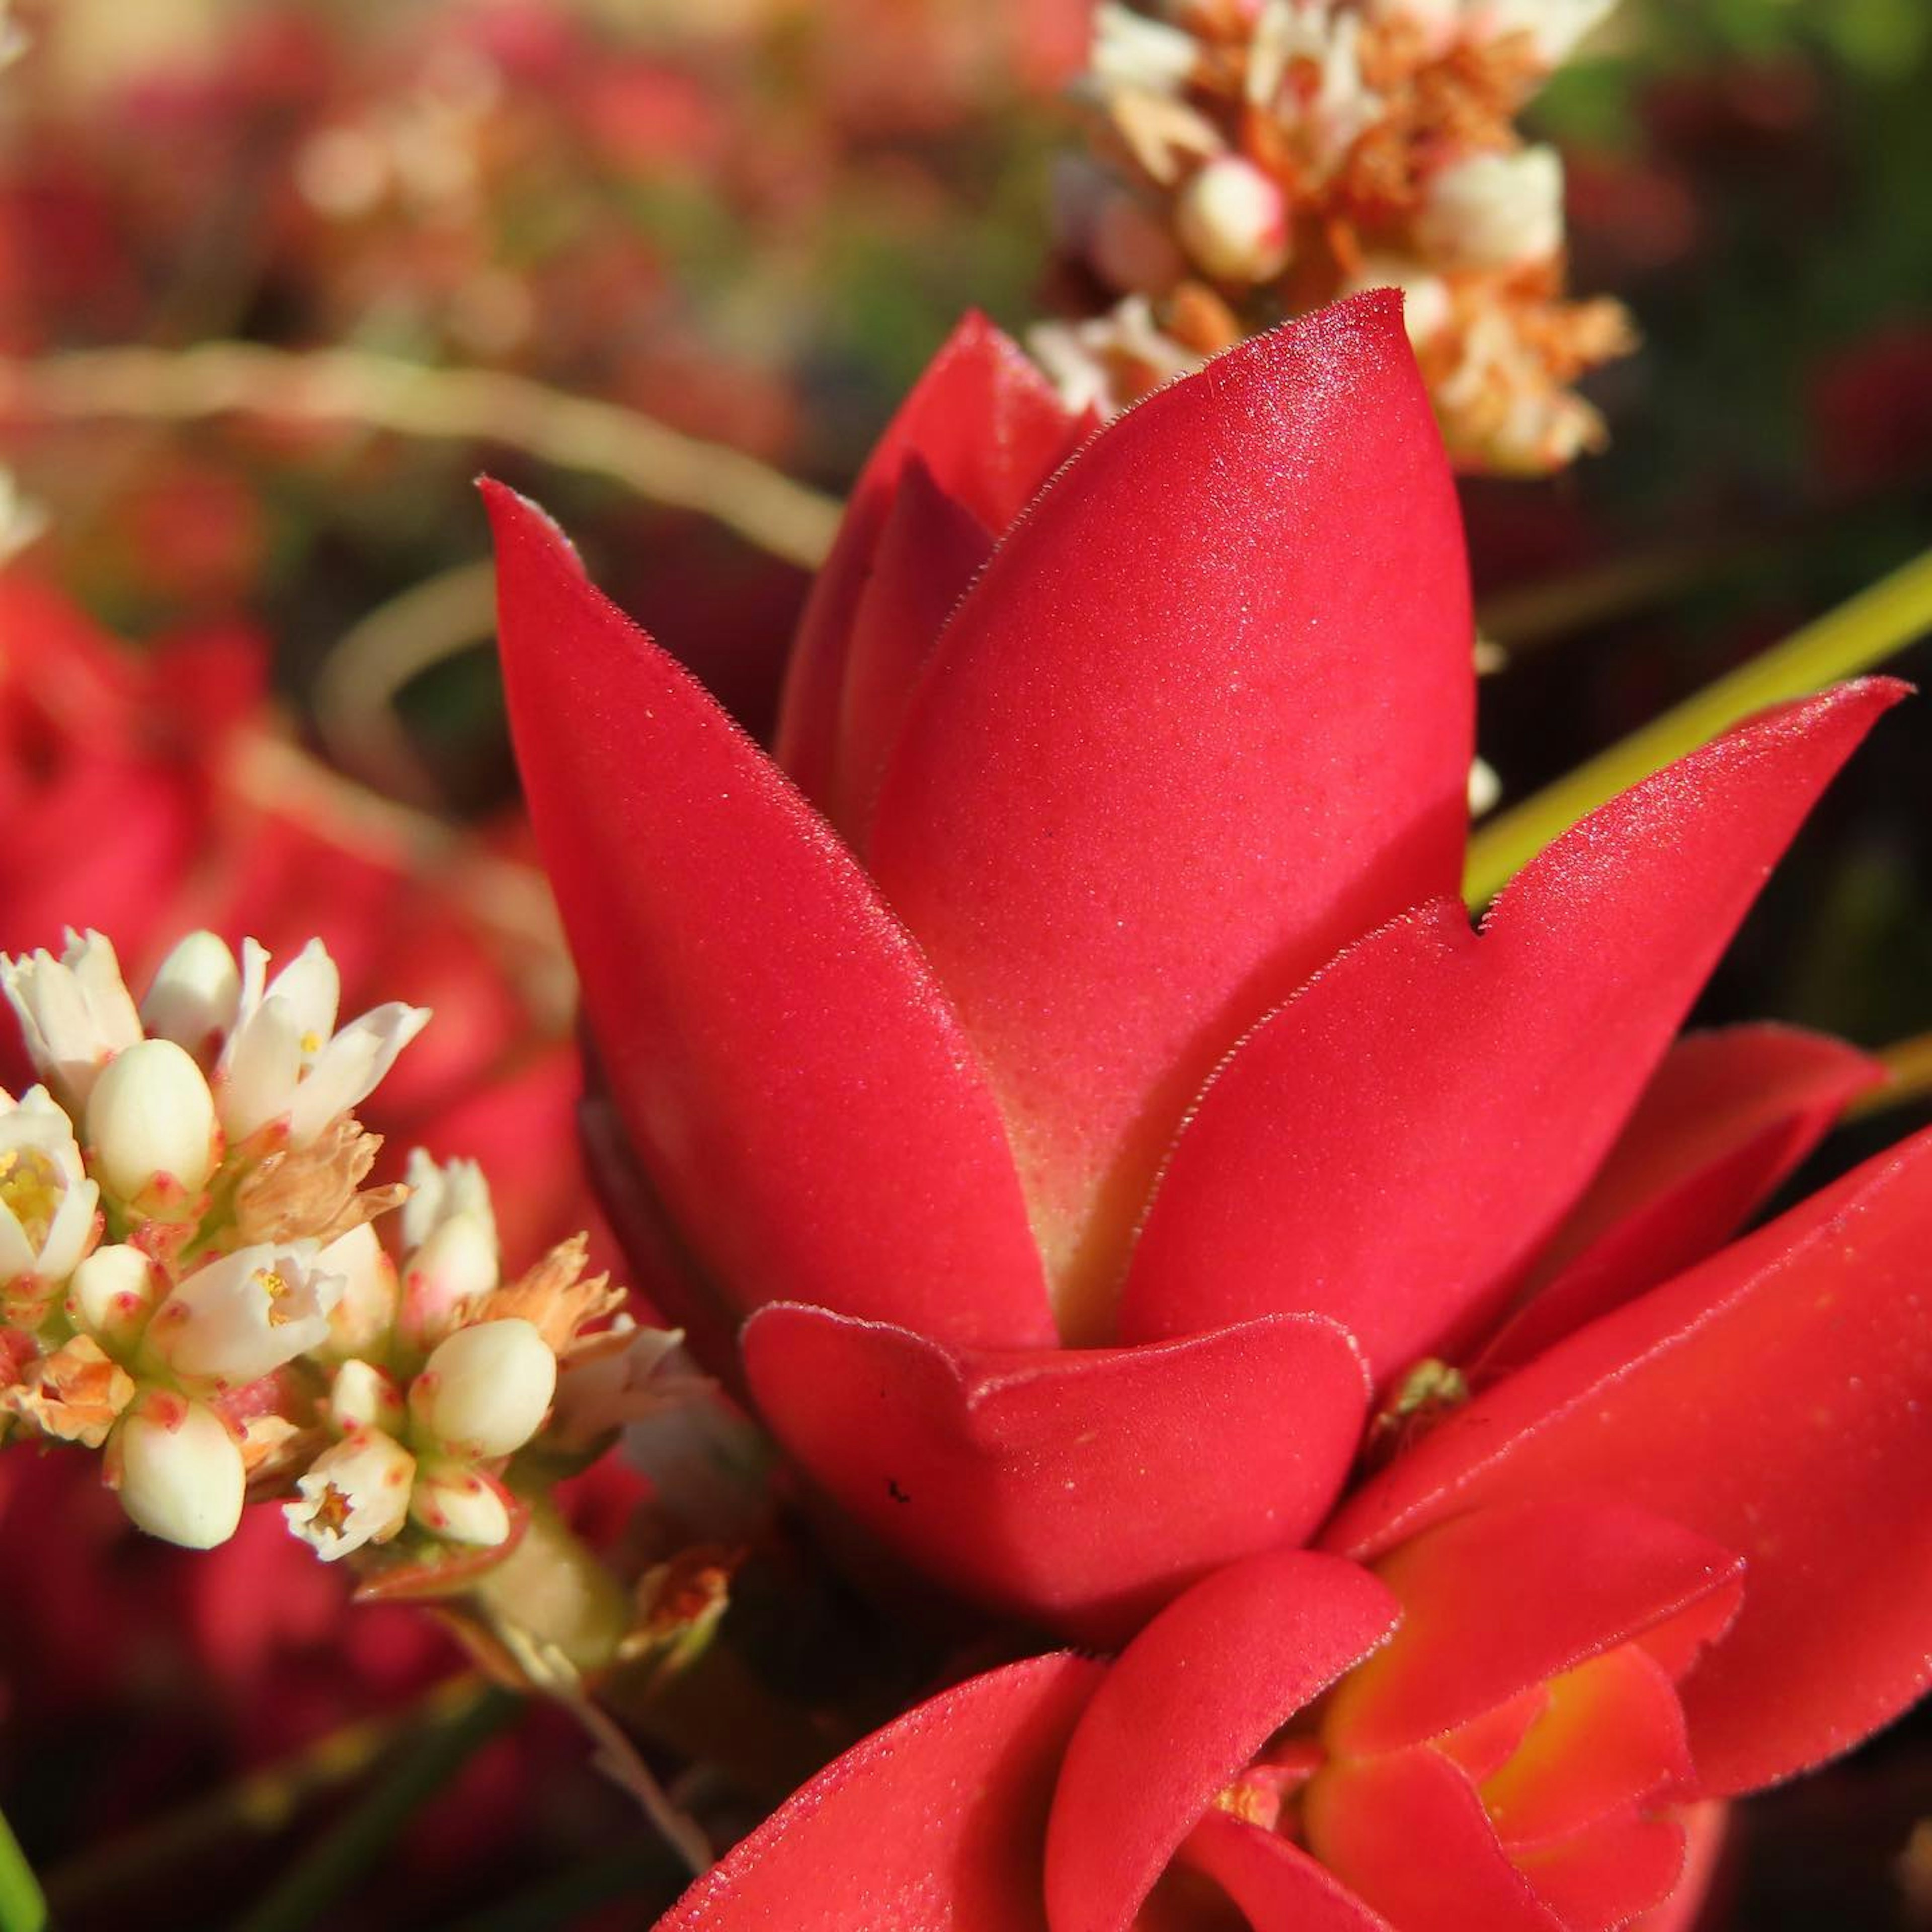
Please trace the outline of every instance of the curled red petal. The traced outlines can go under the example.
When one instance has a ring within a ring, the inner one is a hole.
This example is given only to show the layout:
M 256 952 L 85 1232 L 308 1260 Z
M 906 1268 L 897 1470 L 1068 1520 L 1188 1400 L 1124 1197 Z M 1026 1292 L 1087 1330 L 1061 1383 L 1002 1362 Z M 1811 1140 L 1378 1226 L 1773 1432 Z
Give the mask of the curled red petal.
M 928 1574 L 959 1592 L 1096 1642 L 1119 1638 L 1160 1604 L 1217 1563 L 1306 1538 L 1325 1516 L 1350 1467 L 1366 1408 L 1366 1379 L 1346 1335 L 1319 1318 L 1278 1318 L 1162 1347 L 1115 1351 L 976 1352 L 949 1348 L 930 1337 L 812 1308 L 780 1304 L 763 1310 L 745 1328 L 742 1352 L 756 1404 L 776 1436 L 843 1508 Z
M 889 765 L 872 835 L 874 870 L 956 1000 L 1001 1096 L 1070 1336 L 1096 1339 L 1156 1160 L 1201 1079 L 1252 1018 L 1290 991 L 1346 937 L 1454 883 L 1464 836 L 1472 695 L 1469 616 L 1456 499 L 1394 296 L 1382 291 L 1248 343 L 1150 398 L 1085 446 L 1005 539 L 946 627 Z
M 1500 1847 L 1477 1792 L 1461 1769 L 1426 1745 L 1384 1756 L 1336 1762 L 1310 1785 L 1303 1800 L 1304 1829 L 1309 1850 L 1346 1885 L 1402 1932 L 1567 1932 L 1561 1920 L 1544 1904 Z
M 1704 1537 L 1628 1504 L 1579 1494 L 1514 1507 L 1478 1510 L 1440 1525 L 1390 1552 L 1378 1568 L 1404 1606 L 1403 1626 L 1396 1638 L 1339 1690 L 1324 1720 L 1324 1734 L 1333 1750 L 1351 1756 L 1391 1751 L 1444 1733 L 1667 1619 L 1732 1582 L 1741 1566 L 1735 1557 Z
M 688 1891 L 654 1932 L 1043 1932 L 1040 1847 L 1064 1745 L 1104 1666 L 1064 1653 L 1004 1667 L 945 1692 L 854 1747 L 806 1786 Z
M 1293 1550 L 1251 1558 L 1216 1573 L 1170 1605 L 1130 1644 L 1087 1706 L 1069 1743 L 1047 1834 L 1045 1885 L 1051 1932 L 1121 1932 L 1217 1792 L 1246 1765 L 1269 1736 L 1388 1636 L 1400 1612 L 1390 1593 L 1368 1571 L 1314 1552 Z
M 1591 1324 L 1451 1416 L 1351 1502 L 1323 1540 L 1362 1557 L 1390 1547 L 1432 1522 L 1483 1503 L 1551 1497 L 1583 1487 L 1606 1491 L 1690 1527 L 1744 1555 L 1747 1582 L 1737 1619 L 1682 1688 L 1701 1787 L 1714 1796 L 1747 1791 L 1843 1751 L 1911 1702 L 1932 1676 L 1932 1301 L 1924 1261 L 1932 1237 L 1932 1135 L 1921 1135 L 1690 1272 Z
M 1606 1820 L 1560 1844 L 1514 1855 L 1519 1868 L 1546 1904 L 1555 1911 L 1567 1932 L 1611 1932 L 1630 1925 L 1635 1916 L 1665 1905 L 1685 1874 L 1686 1834 L 1684 1824 L 1674 1816 L 1628 1813 Z
M 1538 1260 L 1519 1311 L 1483 1351 L 1472 1378 L 1486 1382 L 1527 1361 L 1558 1339 L 1713 1252 L 1818 1142 L 1852 1097 L 1884 1079 L 1882 1064 L 1842 1042 L 1784 1026 L 1750 1025 L 1684 1036 L 1666 1054 L 1596 1177 Z
M 960 1340 L 1025 1343 L 1053 1334 L 1010 1151 L 994 1104 L 955 1018 L 917 952 L 833 834 L 694 681 L 590 585 L 556 526 L 512 492 L 486 485 L 498 542 L 502 649 L 512 722 L 532 818 L 580 974 L 586 1006 L 614 1093 L 644 1167 L 686 1234 L 741 1307 L 785 1292 L 910 1322 Z
M 1226 1812 L 1209 1810 L 1183 1845 L 1180 1856 L 1184 1864 L 1212 1878 L 1239 1908 L 1252 1932 L 1392 1932 L 1387 1923 L 1296 1844 L 1273 1833 L 1264 1832 Z
M 1739 917 L 1817 794 L 1903 686 L 1870 680 L 1766 713 L 1631 789 L 1576 826 L 1518 874 L 1474 936 L 1458 902 L 1437 904 L 1384 928 L 1343 954 L 1247 1039 L 1222 1067 L 1178 1142 L 1134 1256 L 1120 1318 L 1125 1339 L 1173 1334 L 1284 1308 L 1314 1308 L 1342 1322 L 1360 1340 L 1379 1380 L 1422 1355 L 1452 1352 L 1498 1311 L 1522 1263 L 1557 1225 L 1606 1153 Z
M 909 462 L 922 461 L 943 490 L 994 533 L 1004 530 L 1086 430 L 1086 418 L 1071 415 L 1022 350 L 975 311 L 964 316 L 909 394 L 871 454 L 855 484 L 832 550 L 815 579 L 790 662 L 776 737 L 778 758 L 811 800 L 828 802 L 837 754 L 842 698 L 854 620 L 892 502 Z

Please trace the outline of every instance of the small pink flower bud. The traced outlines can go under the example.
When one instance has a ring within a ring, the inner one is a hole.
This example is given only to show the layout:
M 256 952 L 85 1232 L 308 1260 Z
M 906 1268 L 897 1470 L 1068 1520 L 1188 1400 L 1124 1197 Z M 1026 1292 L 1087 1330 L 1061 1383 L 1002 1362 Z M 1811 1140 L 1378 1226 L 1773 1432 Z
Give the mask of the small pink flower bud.
M 106 1191 L 119 1199 L 162 1214 L 197 1196 L 218 1163 L 219 1145 L 213 1100 L 206 1078 L 188 1053 L 170 1040 L 141 1040 L 116 1055 L 95 1081 L 86 1108 L 86 1135 L 94 1171 Z
M 1198 266 L 1215 280 L 1253 285 L 1270 280 L 1285 267 L 1290 255 L 1287 197 L 1280 184 L 1260 168 L 1240 156 L 1229 154 L 1210 160 L 1195 172 L 1180 190 L 1175 205 L 1175 226 L 1181 243 Z
M 410 1516 L 434 1534 L 452 1541 L 483 1547 L 495 1547 L 508 1540 L 512 1524 L 506 1494 L 501 1486 L 466 1463 L 448 1460 L 419 1464 L 409 1504 Z
M 122 1419 L 110 1443 L 107 1479 L 118 1490 L 123 1509 L 140 1528 L 184 1547 L 208 1550 L 226 1540 L 238 1526 L 246 1480 L 242 1450 L 219 1418 L 210 1408 L 170 1393 L 146 1396 Z
M 437 1346 L 418 1381 L 422 1421 L 440 1442 L 480 1459 L 507 1455 L 523 1446 L 539 1430 L 556 1392 L 556 1357 L 532 1322 L 512 1316 L 460 1329 Z
M 416 1460 L 398 1442 L 380 1430 L 367 1430 L 323 1451 L 298 1481 L 298 1498 L 283 1505 L 290 1532 L 310 1544 L 326 1561 L 334 1561 L 366 1544 L 386 1543 L 403 1528 L 409 1514 Z

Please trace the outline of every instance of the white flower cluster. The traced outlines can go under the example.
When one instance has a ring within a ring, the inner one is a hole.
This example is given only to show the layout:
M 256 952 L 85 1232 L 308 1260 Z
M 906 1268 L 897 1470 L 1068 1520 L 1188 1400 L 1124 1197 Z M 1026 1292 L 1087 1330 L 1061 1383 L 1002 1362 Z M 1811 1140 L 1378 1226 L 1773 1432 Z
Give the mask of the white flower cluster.
M 1033 346 L 1072 405 L 1111 412 L 1254 330 L 1366 286 L 1395 285 L 1405 292 L 1408 326 L 1454 454 L 1472 466 L 1534 471 L 1556 467 L 1601 440 L 1600 419 L 1568 386 L 1585 370 L 1630 346 L 1628 320 L 1615 303 L 1564 301 L 1562 164 L 1553 148 L 1522 146 L 1512 124 L 1517 110 L 1612 7 L 1615 0 L 1162 0 L 1143 9 L 1107 0 L 1097 10 L 1090 68 L 1076 88 L 1095 134 L 1092 156 L 1068 158 L 1056 180 L 1056 221 L 1077 306 L 1102 311 L 1036 329 Z
M 172 1542 L 208 1548 L 232 1534 L 248 1496 L 286 1495 L 290 1527 L 330 1559 L 412 1534 L 398 1561 L 430 1575 L 452 1555 L 508 1546 L 520 1514 L 506 1469 L 542 1430 L 554 1456 L 580 1455 L 633 1412 L 636 1388 L 677 1340 L 616 1324 L 584 1333 L 622 1302 L 604 1278 L 583 1279 L 584 1244 L 566 1244 L 518 1281 L 503 1281 L 488 1186 L 474 1165 L 412 1157 L 410 1188 L 363 1186 L 379 1145 L 354 1114 L 429 1016 L 424 1010 L 392 1004 L 338 1026 L 339 975 L 316 941 L 271 977 L 263 949 L 196 933 L 170 953 L 137 1009 L 106 938 L 70 934 L 65 952 L 0 961 L 0 982 L 45 1085 L 0 1101 L 0 1435 L 16 1428 L 104 1451 L 104 1474 L 136 1525 Z M 405 1199 L 399 1262 L 384 1250 L 372 1220 Z

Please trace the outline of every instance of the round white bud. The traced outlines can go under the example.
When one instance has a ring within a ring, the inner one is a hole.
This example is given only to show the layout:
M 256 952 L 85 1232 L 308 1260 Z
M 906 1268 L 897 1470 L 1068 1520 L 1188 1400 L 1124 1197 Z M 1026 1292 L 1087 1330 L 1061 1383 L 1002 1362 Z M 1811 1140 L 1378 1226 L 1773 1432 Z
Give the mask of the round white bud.
M 158 1274 L 146 1254 L 131 1245 L 116 1244 L 99 1247 L 79 1264 L 68 1282 L 68 1311 L 77 1325 L 103 1341 L 114 1343 L 132 1342 L 143 1329 L 159 1296 Z
M 241 976 L 232 952 L 218 934 L 205 930 L 188 934 L 171 950 L 157 971 L 141 1005 L 141 1017 L 149 1034 L 172 1041 L 193 1054 L 204 1066 L 212 1064 L 226 1035 L 236 1023 L 242 995 Z
M 188 1548 L 209 1549 L 227 1540 L 238 1526 L 247 1480 L 241 1449 L 219 1418 L 207 1407 L 172 1395 L 152 1396 L 122 1420 L 110 1447 L 111 1466 L 123 1509 L 139 1528 L 158 1538 Z
M 1216 280 L 1252 285 L 1270 280 L 1286 266 L 1290 254 L 1287 196 L 1279 184 L 1253 163 L 1232 154 L 1209 161 L 1192 176 L 1176 197 L 1175 227 L 1183 245 L 1198 266 Z
M 428 1358 L 419 1384 L 426 1390 L 423 1416 L 430 1432 L 443 1444 L 482 1459 L 508 1455 L 524 1445 L 540 1428 L 556 1392 L 556 1358 L 533 1324 L 514 1316 L 460 1329 L 440 1343 Z
M 204 1186 L 216 1163 L 218 1147 L 214 1102 L 202 1070 L 182 1046 L 166 1040 L 143 1040 L 116 1054 L 95 1080 L 86 1110 L 86 1135 L 94 1172 L 106 1189 L 123 1202 L 133 1202 L 158 1188 L 194 1196 Z

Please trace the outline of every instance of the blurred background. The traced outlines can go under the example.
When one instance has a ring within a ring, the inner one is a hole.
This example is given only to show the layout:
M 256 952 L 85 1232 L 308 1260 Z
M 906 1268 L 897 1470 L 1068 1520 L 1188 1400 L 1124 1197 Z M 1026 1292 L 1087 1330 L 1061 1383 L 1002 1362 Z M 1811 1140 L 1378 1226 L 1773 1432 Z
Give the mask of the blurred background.
M 288 946 L 319 930 L 344 965 L 350 1001 L 424 1000 L 439 1022 L 383 1094 L 382 1132 L 483 1157 L 497 1180 L 512 1258 L 591 1220 L 573 1153 L 570 978 L 520 824 L 493 661 L 480 468 L 538 494 L 579 539 L 595 576 L 760 732 L 810 568 L 870 439 L 963 307 L 1019 331 L 1042 314 L 1048 164 L 1076 138 L 1061 91 L 1084 62 L 1085 0 L 15 0 L 18 56 L 0 77 L 0 947 L 54 944 L 69 920 L 106 926 L 136 980 L 171 938 L 200 922 Z M 1484 631 L 1504 655 L 1483 687 L 1482 751 L 1519 798 L 1910 556 L 1932 524 L 1932 10 L 1922 0 L 1628 0 L 1533 106 L 1531 128 L 1564 153 L 1574 286 L 1624 301 L 1643 345 L 1589 383 L 1612 444 L 1554 480 L 1465 484 Z M 184 1558 L 127 1533 L 110 1499 L 26 1452 L 0 1459 L 0 1796 L 70 1926 L 226 1923 L 397 1761 L 396 1736 L 450 1745 L 401 1838 L 334 1923 L 362 1927 L 644 1926 L 677 1888 L 567 1728 L 471 1703 L 425 1735 L 421 1703 L 460 1664 L 425 1620 L 398 1610 L 342 1614 L 341 1588 L 268 1517 L 214 1558 Z M 1886 1046 L 1932 1030 L 1932 770 L 1920 718 L 1894 718 L 1832 795 L 1756 914 L 1698 1017 L 1778 1016 Z M 1749 1928 L 1932 1926 L 1932 1743 L 1919 1724 L 1748 1814 L 1721 1923 Z M 1822 1160 L 1840 1167 L 1928 1116 L 1910 1106 L 1840 1133 Z

